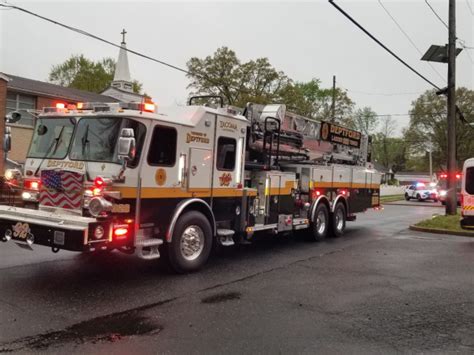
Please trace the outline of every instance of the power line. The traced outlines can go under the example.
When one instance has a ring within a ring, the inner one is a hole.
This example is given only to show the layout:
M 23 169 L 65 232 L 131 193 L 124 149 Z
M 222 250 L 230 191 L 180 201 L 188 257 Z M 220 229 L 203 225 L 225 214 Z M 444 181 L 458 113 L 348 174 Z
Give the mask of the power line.
M 150 56 L 140 52 L 127 48 L 123 48 L 122 46 L 86 31 L 80 29 L 72 26 L 67 25 L 58 21 L 51 19 L 15 5 L 8 4 L 5 0 L 4 4 L 0 4 L 0 7 L 17 10 L 41 19 L 69 30 L 94 39 L 102 42 L 117 48 L 126 50 L 128 52 L 168 67 L 189 75 L 198 77 L 208 81 L 212 84 L 219 86 L 219 84 L 215 82 L 211 79 L 205 75 L 201 73 L 193 73 L 188 70 L 182 68 L 164 61 Z M 240 87 L 234 87 L 229 85 L 228 87 L 236 90 L 237 92 L 245 94 L 251 94 L 251 92 Z
M 413 95 L 420 95 L 424 92 L 405 92 L 385 93 L 378 93 L 370 92 L 358 91 L 347 89 L 346 88 L 347 91 L 352 93 L 365 95 L 374 96 L 394 96 Z
M 339 11 L 354 24 L 373 40 L 380 46 L 384 49 L 405 66 L 413 72 L 422 79 L 428 83 L 435 88 L 440 89 L 438 86 L 424 76 L 407 63 L 386 46 L 379 40 L 375 37 L 354 19 L 340 7 L 333 0 L 329 0 L 329 3 L 335 7 Z
M 388 10 L 383 4 L 381 0 L 378 0 L 378 2 L 383 9 L 396 25 L 400 31 L 401 31 L 411 44 L 418 52 L 422 57 L 424 55 L 411 38 L 396 20 Z M 446 78 L 442 76 L 430 62 L 426 62 L 433 70 L 443 81 L 447 79 Z
M 102 42 L 118 48 L 122 48 L 121 46 L 105 39 L 83 30 L 62 23 L 43 16 L 17 6 L 8 4 L 9 5 L 0 4 L 0 6 L 18 10 L 25 13 L 62 27 L 72 31 L 92 38 Z M 128 52 L 132 53 L 136 55 L 153 61 L 184 73 L 189 74 L 191 73 L 189 71 L 179 67 L 149 56 L 139 52 L 127 48 L 123 48 Z
M 425 2 L 429 8 L 430 8 L 433 13 L 446 28 L 447 29 L 449 30 L 449 28 L 445 21 L 441 18 L 435 10 L 430 4 L 428 1 L 429 0 L 425 0 Z

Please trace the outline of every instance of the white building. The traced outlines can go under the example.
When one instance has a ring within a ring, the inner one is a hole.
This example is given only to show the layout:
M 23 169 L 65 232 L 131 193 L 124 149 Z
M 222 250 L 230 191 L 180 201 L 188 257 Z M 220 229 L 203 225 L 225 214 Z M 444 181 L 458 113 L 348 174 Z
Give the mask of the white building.
M 133 82 L 131 78 L 126 47 L 125 37 L 126 31 L 123 29 L 122 34 L 123 38 L 122 39 L 121 46 L 118 59 L 115 70 L 114 79 L 111 84 L 112 85 L 100 94 L 105 95 L 115 98 L 120 101 L 125 102 L 142 102 L 145 96 L 137 93 L 133 93 Z

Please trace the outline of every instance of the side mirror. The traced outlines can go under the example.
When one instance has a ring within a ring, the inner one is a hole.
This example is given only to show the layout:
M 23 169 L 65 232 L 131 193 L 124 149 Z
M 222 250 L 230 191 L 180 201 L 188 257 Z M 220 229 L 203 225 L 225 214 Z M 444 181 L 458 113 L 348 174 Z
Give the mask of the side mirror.
M 120 136 L 118 142 L 118 155 L 119 159 L 126 161 L 134 160 L 136 151 L 136 142 L 134 137 L 134 133 L 133 129 L 129 128 L 122 128 Z
M 3 149 L 5 153 L 9 152 L 11 149 L 11 128 L 9 127 L 5 127 L 5 132 L 4 136 Z
M 14 123 L 18 122 L 21 118 L 21 113 L 14 111 L 7 114 L 5 118 L 7 123 Z

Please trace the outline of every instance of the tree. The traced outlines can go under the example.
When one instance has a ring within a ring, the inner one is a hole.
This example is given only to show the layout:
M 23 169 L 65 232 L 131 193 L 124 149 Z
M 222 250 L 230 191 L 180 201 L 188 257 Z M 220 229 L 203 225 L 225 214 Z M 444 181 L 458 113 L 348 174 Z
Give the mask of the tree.
M 244 107 L 247 102 L 251 101 L 257 103 L 267 103 L 272 101 L 280 96 L 280 91 L 292 82 L 282 71 L 278 71 L 272 67 L 267 58 L 260 58 L 243 63 L 237 58 L 235 52 L 226 47 L 220 47 L 212 56 L 208 56 L 203 59 L 195 57 L 191 58 L 187 63 L 188 72 L 187 76 L 192 82 L 187 86 L 194 91 L 190 95 L 203 94 L 220 95 L 225 99 L 226 103 L 237 106 Z
M 93 61 L 82 55 L 73 55 L 63 63 L 53 66 L 49 76 L 49 81 L 58 85 L 99 93 L 103 91 L 109 87 L 113 79 L 115 70 L 116 63 L 114 59 L 110 58 L 104 58 L 96 62 Z M 133 92 L 140 93 L 142 89 L 142 84 L 135 80 L 133 82 Z
M 428 144 L 432 145 L 433 166 L 438 169 L 442 169 L 446 166 L 447 154 L 447 120 L 446 97 L 436 95 L 435 90 L 429 90 L 422 94 L 412 103 L 412 107 L 410 111 L 410 125 L 405 139 L 409 142 L 410 148 L 410 152 L 414 155 L 425 157 L 428 149 Z M 462 162 L 474 155 L 474 127 L 468 125 L 460 120 L 456 120 L 456 136 L 457 162 L 459 169 L 462 165 Z M 457 104 L 465 118 L 469 122 L 474 122 L 474 91 L 459 87 L 456 91 Z
M 347 127 L 357 130 L 368 136 L 374 134 L 377 127 L 379 123 L 378 115 L 369 107 L 364 107 L 356 110 L 354 114 L 348 118 L 345 123 Z
M 396 127 L 396 123 L 391 116 L 382 116 L 380 119 L 380 130 L 373 137 L 373 154 L 375 161 L 383 165 L 385 168 L 390 169 L 394 172 L 405 170 L 407 162 L 406 158 L 407 154 L 407 145 L 404 139 L 393 137 Z
M 290 110 L 298 114 L 311 118 L 328 121 L 332 120 L 332 88 L 322 88 L 320 85 L 321 83 L 319 79 L 314 78 L 308 82 L 298 82 L 288 85 L 282 89 L 280 96 L 281 101 L 285 103 Z M 345 123 L 350 119 L 354 105 L 353 101 L 347 96 L 347 92 L 337 87 L 335 93 L 336 99 L 335 112 L 336 122 Z

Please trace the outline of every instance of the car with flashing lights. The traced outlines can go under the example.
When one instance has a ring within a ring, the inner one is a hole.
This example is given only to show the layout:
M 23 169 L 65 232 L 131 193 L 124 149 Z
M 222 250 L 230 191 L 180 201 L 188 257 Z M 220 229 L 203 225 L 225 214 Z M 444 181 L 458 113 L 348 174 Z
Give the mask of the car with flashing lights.
M 417 199 L 419 202 L 430 200 L 436 202 L 438 201 L 438 191 L 430 184 L 426 185 L 425 183 L 420 182 L 409 186 L 405 189 L 405 200 Z
M 446 205 L 446 199 L 448 194 L 447 181 L 448 174 L 446 173 L 442 173 L 438 175 L 438 184 L 437 182 L 438 197 L 439 201 L 444 205 Z M 457 172 L 456 174 L 455 172 L 456 182 L 456 195 L 457 205 L 460 206 L 461 204 L 461 187 L 462 173 Z
M 474 230 L 474 157 L 465 161 L 463 169 L 461 184 L 461 217 L 460 224 L 463 229 Z

